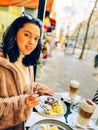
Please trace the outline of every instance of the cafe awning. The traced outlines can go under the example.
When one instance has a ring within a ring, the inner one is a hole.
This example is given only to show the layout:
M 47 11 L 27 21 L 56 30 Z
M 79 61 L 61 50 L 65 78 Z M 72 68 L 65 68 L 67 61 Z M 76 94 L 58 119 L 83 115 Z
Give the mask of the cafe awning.
M 40 0 L 2 0 L 4 1 L 0 1 L 0 5 L 3 6 L 24 6 L 25 7 L 37 9 L 39 4 Z M 45 0 L 47 1 L 46 6 L 46 11 L 49 11 L 50 12 L 52 8 L 52 6 L 53 0 Z

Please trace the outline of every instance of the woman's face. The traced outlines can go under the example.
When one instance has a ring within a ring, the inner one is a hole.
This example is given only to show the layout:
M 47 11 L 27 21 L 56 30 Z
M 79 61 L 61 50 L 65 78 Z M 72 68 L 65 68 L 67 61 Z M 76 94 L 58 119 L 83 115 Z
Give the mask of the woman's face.
M 36 47 L 38 43 L 38 41 L 40 37 L 40 28 L 36 25 L 32 23 L 27 23 L 25 24 L 24 25 L 24 26 L 18 30 L 17 34 L 15 38 L 15 39 L 17 42 L 18 47 L 20 51 L 20 53 L 22 53 L 26 55 L 30 54 Z

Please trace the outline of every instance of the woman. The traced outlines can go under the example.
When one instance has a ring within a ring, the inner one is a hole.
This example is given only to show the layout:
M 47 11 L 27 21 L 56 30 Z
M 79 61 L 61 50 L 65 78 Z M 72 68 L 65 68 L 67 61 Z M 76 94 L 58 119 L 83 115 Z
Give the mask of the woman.
M 41 22 L 37 19 L 33 18 L 29 18 L 26 16 L 22 16 L 18 18 L 8 27 L 8 28 L 4 34 L 3 39 L 3 46 L 0 52 L 0 130 L 23 130 L 23 122 L 27 120 L 30 115 L 32 108 L 39 104 L 40 100 L 40 95 L 51 95 L 51 97 L 54 93 L 44 85 L 40 83 L 35 83 L 33 79 L 33 69 L 32 65 L 36 65 L 37 64 L 40 53 L 40 47 L 41 27 L 42 27 Z

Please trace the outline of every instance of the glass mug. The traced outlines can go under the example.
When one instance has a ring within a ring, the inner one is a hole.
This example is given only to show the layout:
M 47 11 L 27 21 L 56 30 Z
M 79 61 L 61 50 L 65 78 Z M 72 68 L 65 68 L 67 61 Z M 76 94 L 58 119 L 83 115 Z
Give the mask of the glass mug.
M 96 107 L 95 103 L 93 102 L 89 99 L 83 99 L 81 102 L 81 103 L 78 114 L 77 121 L 79 124 L 79 125 L 84 126 L 86 126 L 88 123 L 90 119 L 93 114 L 94 111 Z
M 79 82 L 75 80 L 71 80 L 69 87 L 69 97 L 73 100 L 74 100 L 78 92 L 79 86 Z

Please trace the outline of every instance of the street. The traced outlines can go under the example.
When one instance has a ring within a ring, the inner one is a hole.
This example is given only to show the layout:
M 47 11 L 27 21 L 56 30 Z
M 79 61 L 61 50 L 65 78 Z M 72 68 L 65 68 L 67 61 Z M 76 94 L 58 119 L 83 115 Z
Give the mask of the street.
M 76 80 L 80 82 L 80 85 L 78 94 L 84 97 L 92 99 L 97 89 L 98 85 L 98 78 L 97 76 L 93 76 L 92 74 L 94 70 L 93 64 L 94 64 L 93 62 L 95 54 L 94 53 L 92 58 L 87 52 L 85 55 L 85 60 L 82 60 L 78 59 L 78 53 L 73 55 L 73 54 L 66 51 L 66 52 L 60 49 L 54 49 L 52 52 L 52 57 L 48 57 L 48 58 L 45 63 L 41 69 L 40 75 L 38 77 L 37 75 L 36 81 L 39 82 L 43 83 L 45 84 L 55 92 L 61 92 L 68 91 L 69 84 L 71 80 Z M 91 58 L 88 58 L 89 57 Z

